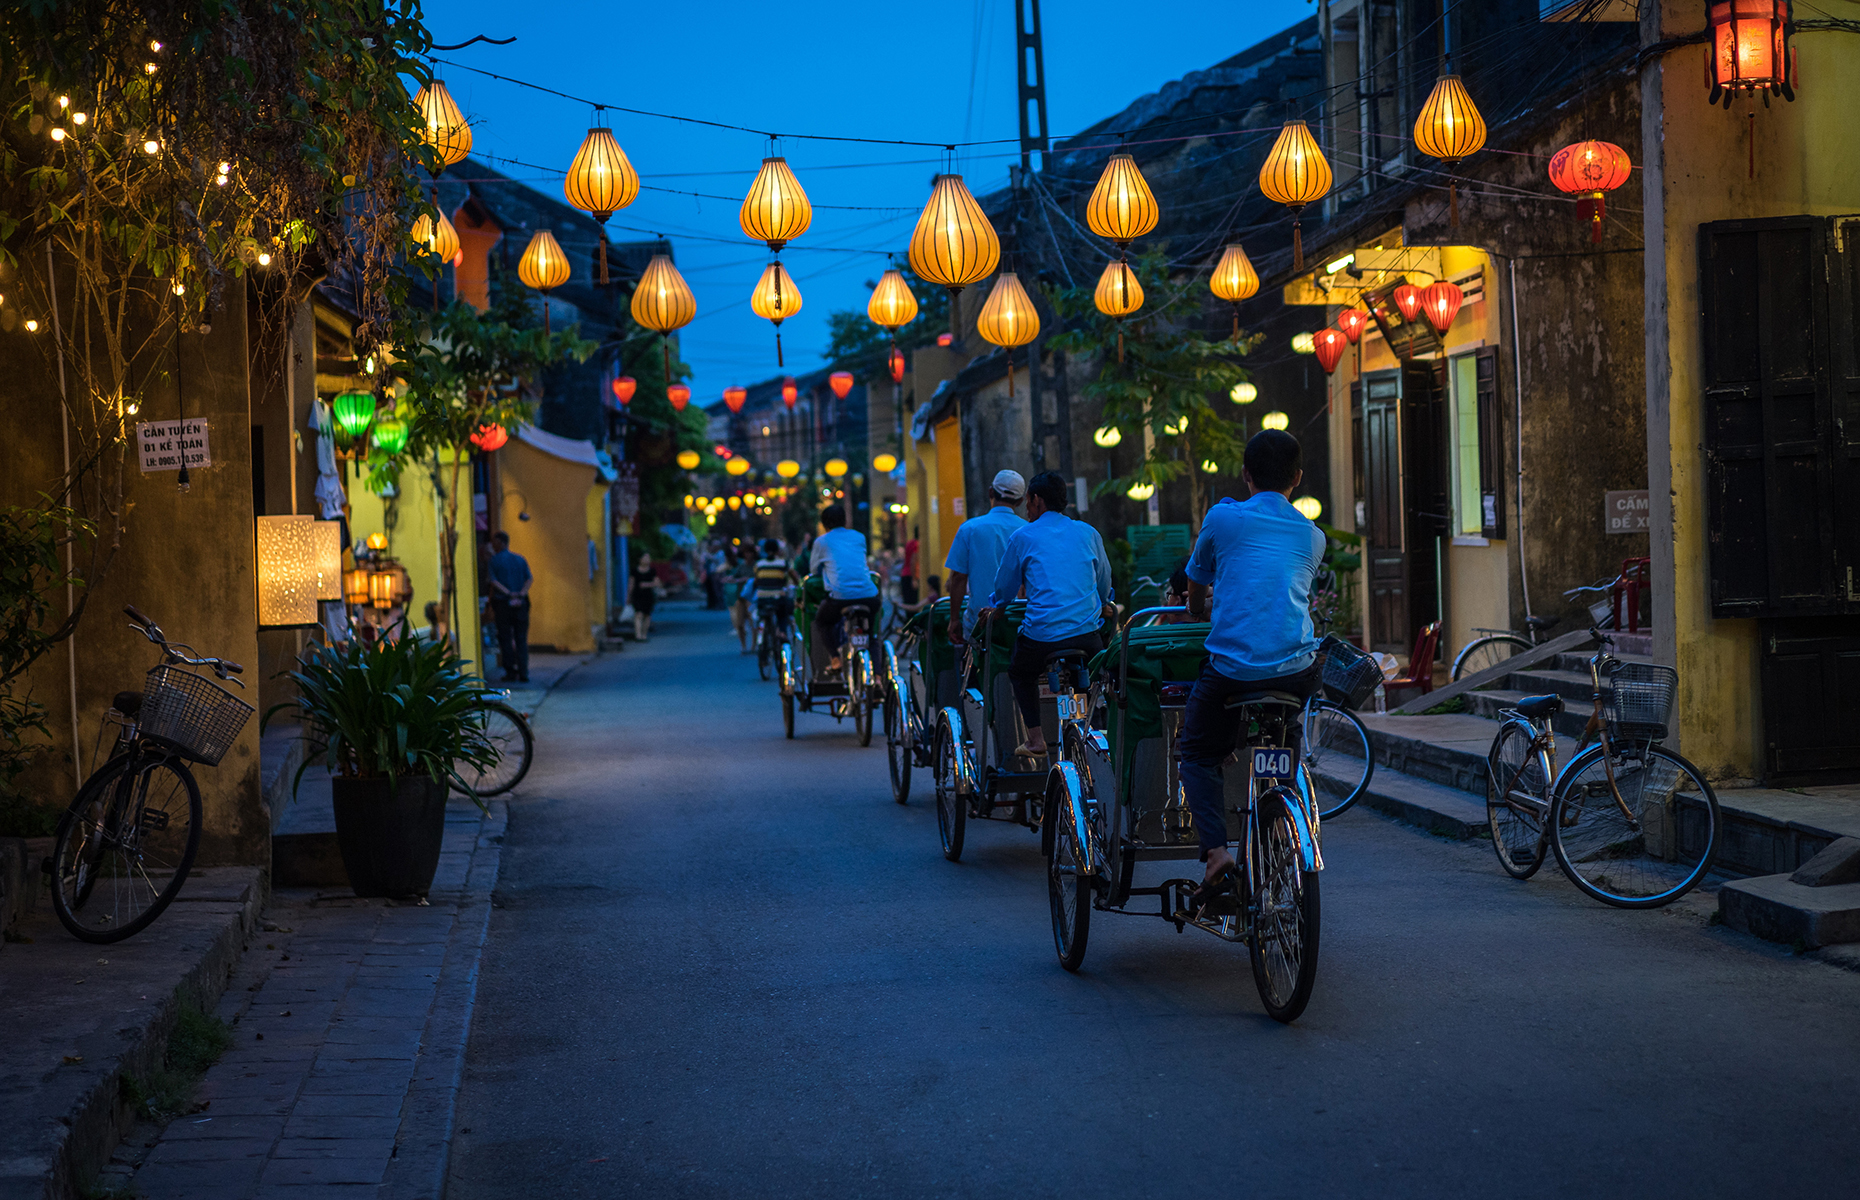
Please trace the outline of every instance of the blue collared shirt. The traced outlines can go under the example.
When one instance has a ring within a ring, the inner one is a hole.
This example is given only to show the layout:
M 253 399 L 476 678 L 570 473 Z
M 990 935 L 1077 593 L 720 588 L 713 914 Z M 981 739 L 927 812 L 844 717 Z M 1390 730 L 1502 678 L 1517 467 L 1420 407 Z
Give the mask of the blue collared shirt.
M 509 595 L 516 593 L 532 581 L 532 575 L 525 558 L 508 550 L 504 550 L 493 554 L 489 560 L 488 571 L 490 578 L 503 586 Z M 498 598 L 504 598 L 501 593 Z
M 1260 492 L 1243 502 L 1227 499 L 1209 509 L 1185 571 L 1189 579 L 1212 588 L 1212 628 L 1205 644 L 1217 672 L 1240 681 L 1267 679 L 1298 672 L 1312 665 L 1317 647 L 1309 610 L 1311 586 L 1325 549 L 1325 535 L 1277 492 Z
M 875 597 L 878 592 L 870 577 L 866 553 L 866 541 L 863 535 L 843 526 L 825 532 L 814 543 L 810 557 L 809 574 L 824 572 L 824 583 L 830 598 L 843 600 Z
M 1102 606 L 1112 599 L 1111 567 L 1100 534 L 1090 524 L 1049 511 L 1036 520 L 1022 525 L 1008 540 L 987 606 L 996 608 L 1014 600 L 1024 587 L 1028 601 L 1019 634 L 1032 641 L 1053 642 L 1097 631 L 1102 623 Z
M 968 577 L 968 589 L 964 598 L 964 630 L 973 632 L 975 615 L 981 606 L 978 589 L 991 588 L 1011 534 L 1028 524 L 1008 505 L 994 505 L 984 516 L 968 520 L 958 527 L 944 564 L 948 571 L 959 572 Z

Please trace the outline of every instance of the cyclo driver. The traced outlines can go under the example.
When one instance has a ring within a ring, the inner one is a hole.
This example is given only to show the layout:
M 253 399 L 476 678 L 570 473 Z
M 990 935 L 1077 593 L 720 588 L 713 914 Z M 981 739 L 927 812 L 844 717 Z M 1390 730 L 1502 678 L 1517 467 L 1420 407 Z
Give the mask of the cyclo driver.
M 782 556 L 779 542 L 773 538 L 767 538 L 759 545 L 763 556 L 753 564 L 752 573 L 757 624 L 772 609 L 777 617 L 780 634 L 785 637 L 793 616 L 794 601 L 789 588 L 797 580 L 787 561 Z
M 827 595 L 814 617 L 812 628 L 812 664 L 814 679 L 822 679 L 830 672 L 838 645 L 836 630 L 842 615 L 848 608 L 864 608 L 876 618 L 880 602 L 878 591 L 870 577 L 864 536 L 845 527 L 846 517 L 842 506 L 830 505 L 822 510 L 820 520 L 824 531 L 814 544 L 811 552 L 809 575 L 822 574 Z
M 1269 690 L 1307 697 L 1318 685 L 1317 645 L 1309 610 L 1310 590 L 1326 544 L 1324 534 L 1288 501 L 1302 478 L 1302 451 L 1290 433 L 1268 430 L 1252 436 L 1244 451 L 1243 475 L 1250 497 L 1242 503 L 1227 497 L 1208 511 L 1186 568 L 1190 616 L 1213 623 L 1205 643 L 1209 656 L 1187 704 L 1178 748 L 1184 795 L 1193 814 L 1206 867 L 1204 882 L 1190 900 L 1197 909 L 1229 886 L 1235 865 L 1228 849 L 1220 765 L 1234 749 L 1241 711 L 1225 708 L 1230 697 Z

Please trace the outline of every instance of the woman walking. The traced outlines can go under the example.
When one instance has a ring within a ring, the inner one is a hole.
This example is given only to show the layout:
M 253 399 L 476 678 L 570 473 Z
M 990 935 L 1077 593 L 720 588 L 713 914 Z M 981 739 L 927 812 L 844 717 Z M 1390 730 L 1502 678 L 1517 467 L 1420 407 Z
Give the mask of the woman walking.
M 634 607 L 635 639 L 642 643 L 647 642 L 653 612 L 661 585 L 658 579 L 649 553 L 641 552 L 633 570 L 630 601 Z

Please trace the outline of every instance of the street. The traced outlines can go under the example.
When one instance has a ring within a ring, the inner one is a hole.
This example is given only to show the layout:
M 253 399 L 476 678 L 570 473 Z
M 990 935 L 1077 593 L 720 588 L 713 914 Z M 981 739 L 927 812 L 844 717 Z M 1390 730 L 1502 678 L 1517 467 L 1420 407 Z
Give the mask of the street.
M 1243 948 L 1146 918 L 1098 915 L 1082 973 L 1071 977 L 1055 963 L 1037 837 L 1008 823 L 973 822 L 961 865 L 941 859 L 927 774 L 918 771 L 907 808 L 891 803 L 881 733 L 863 750 L 847 724 L 801 714 L 794 742 L 783 740 L 776 691 L 738 651 L 724 613 L 662 605 L 653 639 L 571 673 L 538 711 L 536 767 L 514 796 L 456 1118 L 450 1197 L 1160 1195 L 1165 1194 L 1718 1196 L 1850 1193 L 1860 1159 L 1860 1117 L 1851 1088 L 1860 1057 L 1860 976 L 1708 924 L 1707 898 L 1648 913 L 1611 910 L 1584 899 L 1552 869 L 1521 885 L 1501 873 L 1487 844 L 1447 842 L 1358 809 L 1324 828 L 1323 951 L 1312 1005 L 1291 1028 L 1262 1015 Z

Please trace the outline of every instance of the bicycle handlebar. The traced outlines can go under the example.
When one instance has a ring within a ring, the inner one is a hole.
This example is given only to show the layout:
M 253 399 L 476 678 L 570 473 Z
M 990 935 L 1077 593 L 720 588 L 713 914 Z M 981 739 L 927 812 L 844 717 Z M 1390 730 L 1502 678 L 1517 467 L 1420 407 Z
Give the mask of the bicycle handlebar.
M 243 674 L 243 665 L 228 660 L 194 655 L 192 646 L 168 640 L 153 620 L 133 605 L 126 605 L 123 611 L 148 639 L 161 647 L 166 661 L 172 664 L 209 667 L 223 680 L 232 675 Z M 233 679 L 243 687 L 243 681 Z

